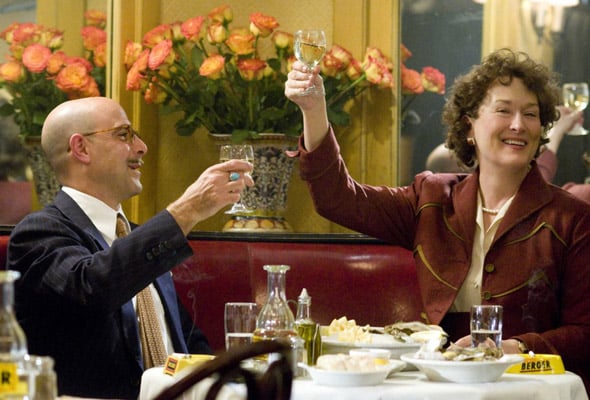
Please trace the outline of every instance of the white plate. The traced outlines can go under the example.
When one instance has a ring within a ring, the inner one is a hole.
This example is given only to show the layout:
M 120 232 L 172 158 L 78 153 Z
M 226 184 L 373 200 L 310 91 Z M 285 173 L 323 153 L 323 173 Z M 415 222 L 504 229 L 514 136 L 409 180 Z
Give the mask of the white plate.
M 406 343 L 395 340 L 392 335 L 382 334 L 371 334 L 371 342 L 345 342 L 337 340 L 337 335 L 325 336 L 322 337 L 322 353 L 327 354 L 348 353 L 349 350 L 361 348 L 377 348 L 390 350 L 392 360 L 393 359 L 399 359 L 401 355 L 413 351 L 417 351 L 420 349 L 421 345 L 417 343 Z
M 366 372 L 335 371 L 320 369 L 301 363 L 298 364 L 300 367 L 306 369 L 312 378 L 314 382 L 320 385 L 331 386 L 370 386 L 382 384 L 389 374 L 402 370 L 407 363 L 397 360 L 390 360 L 387 365 L 378 366 L 376 371 Z
M 500 359 L 493 361 L 460 361 L 430 360 L 415 358 L 415 353 L 410 353 L 401 355 L 401 360 L 405 361 L 414 365 L 427 376 L 428 379 L 434 381 L 464 383 L 470 383 L 493 382 L 499 379 L 508 367 L 522 362 L 523 358 L 515 354 L 505 355 Z

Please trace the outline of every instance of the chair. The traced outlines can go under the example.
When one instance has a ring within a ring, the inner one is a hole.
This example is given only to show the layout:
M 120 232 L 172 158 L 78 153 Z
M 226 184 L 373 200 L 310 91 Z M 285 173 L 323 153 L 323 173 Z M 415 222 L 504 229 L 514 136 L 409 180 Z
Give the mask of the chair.
M 177 398 L 201 380 L 215 374 L 216 381 L 209 388 L 205 400 L 214 400 L 223 386 L 239 377 L 243 378 L 247 388 L 247 399 L 254 400 L 290 400 L 293 376 L 291 348 L 288 344 L 278 341 L 261 341 L 245 346 L 234 348 L 227 352 L 217 355 L 214 359 L 199 366 L 160 393 L 154 400 L 171 400 Z M 270 364 L 267 370 L 261 376 L 241 367 L 240 362 L 259 355 L 274 353 L 280 354 L 280 358 Z

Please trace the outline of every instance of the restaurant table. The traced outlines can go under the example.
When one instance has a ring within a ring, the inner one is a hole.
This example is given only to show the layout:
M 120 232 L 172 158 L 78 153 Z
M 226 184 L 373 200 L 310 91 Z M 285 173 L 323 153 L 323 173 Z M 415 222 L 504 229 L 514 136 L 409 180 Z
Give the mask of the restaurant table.
M 412 371 L 394 373 L 382 384 L 374 386 L 340 387 L 322 386 L 315 383 L 309 378 L 299 378 L 294 381 L 291 400 L 324 400 L 328 399 L 349 400 L 420 400 L 424 399 L 449 400 L 476 400 L 480 399 L 493 400 L 589 400 L 580 376 L 570 373 L 551 375 L 503 374 L 497 382 L 489 383 L 461 384 L 429 381 L 422 372 Z M 175 382 L 175 377 L 164 374 L 162 368 L 153 368 L 146 371 L 142 377 L 140 400 L 151 400 L 164 389 Z M 226 400 L 245 399 L 245 387 L 238 384 L 228 384 L 218 398 Z M 186 400 L 202 399 L 212 380 L 206 380 L 192 387 L 181 399 Z

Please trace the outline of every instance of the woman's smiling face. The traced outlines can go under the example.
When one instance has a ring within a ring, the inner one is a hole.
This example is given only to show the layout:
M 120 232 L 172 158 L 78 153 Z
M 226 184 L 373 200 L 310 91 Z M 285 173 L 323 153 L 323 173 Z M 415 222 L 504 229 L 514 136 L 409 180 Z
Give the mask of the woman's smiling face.
M 477 118 L 469 118 L 471 129 L 468 136 L 474 138 L 478 163 L 482 169 L 492 168 L 507 168 L 514 169 L 527 168 L 537 152 L 543 130 L 541 124 L 538 100 L 535 94 L 526 87 L 520 79 L 514 78 L 509 85 L 493 84 L 489 89 L 486 97 L 479 108 Z

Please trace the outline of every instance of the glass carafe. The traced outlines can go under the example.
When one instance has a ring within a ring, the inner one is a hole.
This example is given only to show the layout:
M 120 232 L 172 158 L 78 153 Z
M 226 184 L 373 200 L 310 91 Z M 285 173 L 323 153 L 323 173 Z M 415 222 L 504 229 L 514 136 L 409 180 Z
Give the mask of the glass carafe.
M 262 268 L 268 272 L 267 285 L 267 299 L 258 316 L 253 337 L 253 342 L 264 340 L 282 340 L 287 342 L 296 350 L 303 349 L 303 342 L 297 335 L 294 324 L 294 316 L 288 305 L 286 297 L 286 272 L 291 268 L 287 265 L 266 265 Z M 273 360 L 268 355 L 254 358 L 256 368 L 263 369 Z M 294 370 L 299 357 L 295 354 L 293 358 Z
M 292 337 L 297 335 L 294 325 L 294 316 L 288 305 L 286 297 L 286 272 L 291 268 L 287 265 L 266 265 L 262 268 L 268 272 L 267 281 L 267 299 L 258 316 L 256 324 L 256 329 L 254 333 L 254 341 L 265 340 L 276 340 L 282 338 L 289 340 Z
M 28 381 L 28 362 L 26 337 L 15 316 L 13 308 L 14 298 L 14 281 L 20 277 L 19 271 L 4 270 L 0 272 L 0 373 L 2 377 L 0 388 L 0 399 L 25 399 L 29 398 L 28 392 L 29 388 Z

